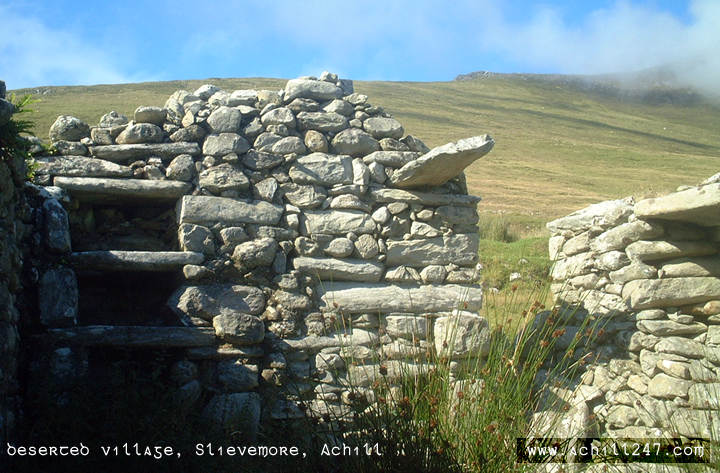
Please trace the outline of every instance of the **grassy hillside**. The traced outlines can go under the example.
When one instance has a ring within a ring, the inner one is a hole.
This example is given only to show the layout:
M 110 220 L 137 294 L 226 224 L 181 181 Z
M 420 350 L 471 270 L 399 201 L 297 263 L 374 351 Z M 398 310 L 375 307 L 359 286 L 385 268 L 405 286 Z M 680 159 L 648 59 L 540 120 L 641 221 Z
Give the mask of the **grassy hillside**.
M 560 84 L 526 77 L 496 76 L 477 80 L 429 83 L 399 82 L 355 82 L 356 91 L 369 95 L 372 103 L 383 107 L 405 125 L 406 132 L 418 136 L 431 146 L 477 134 L 490 133 L 496 140 L 495 150 L 467 170 L 470 192 L 484 197 L 480 210 L 507 213 L 509 223 L 537 228 L 541 223 L 597 201 L 629 195 L 641 196 L 669 191 L 682 184 L 691 184 L 718 171 L 720 156 L 720 107 L 709 104 L 681 105 L 653 105 L 623 102 L 619 99 L 581 90 L 571 84 Z M 138 105 L 162 105 L 169 94 L 180 88 L 192 90 L 207 81 L 229 90 L 240 88 L 281 88 L 285 80 L 273 79 L 207 79 L 203 80 L 113 85 L 43 88 L 37 96 L 42 101 L 35 105 L 36 134 L 44 138 L 55 117 L 60 114 L 76 115 L 94 125 L 106 111 L 115 110 L 130 115 Z

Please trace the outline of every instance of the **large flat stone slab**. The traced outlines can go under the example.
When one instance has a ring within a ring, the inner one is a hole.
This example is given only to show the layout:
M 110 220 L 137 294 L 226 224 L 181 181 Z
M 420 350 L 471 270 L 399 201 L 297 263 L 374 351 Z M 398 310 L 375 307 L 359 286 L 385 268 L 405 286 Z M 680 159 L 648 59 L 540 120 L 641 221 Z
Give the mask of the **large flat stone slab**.
M 606 201 L 594 204 L 563 217 L 547 223 L 546 228 L 553 234 L 558 233 L 563 230 L 570 230 L 576 232 L 587 229 L 593 226 L 598 226 L 605 229 L 613 227 L 627 219 L 633 211 L 633 202 L 627 198 L 618 200 Z
M 449 312 L 460 307 L 464 310 L 476 311 L 480 309 L 482 300 L 482 289 L 478 287 L 455 285 L 404 285 L 373 283 L 360 284 L 355 282 L 339 282 L 325 281 L 318 286 L 318 292 L 321 299 L 320 308 L 333 311 L 338 311 L 346 313 L 389 313 L 393 312 L 410 313 L 426 313 Z
M 369 214 L 361 211 L 349 210 L 337 210 L 315 211 L 307 210 L 305 213 L 305 223 L 308 233 L 313 234 L 326 234 L 339 235 L 351 232 L 358 234 L 374 233 L 376 225 Z
M 116 163 L 100 159 L 81 156 L 41 156 L 34 158 L 38 166 L 35 172 L 40 175 L 78 177 L 129 177 L 134 173 L 130 167 L 116 164 Z
M 200 147 L 197 143 L 185 142 L 175 142 L 173 143 L 141 144 L 107 145 L 103 146 L 90 146 L 89 150 L 92 156 L 109 161 L 116 162 L 124 162 L 156 156 L 166 159 L 171 159 L 181 154 L 198 155 L 201 153 Z
M 42 335 L 43 338 L 49 338 L 52 343 L 66 343 L 87 346 L 103 346 L 140 348 L 151 347 L 167 348 L 172 347 L 199 347 L 212 346 L 217 343 L 214 330 L 210 328 L 180 327 L 126 326 L 113 326 L 97 325 L 63 329 L 51 329 L 47 331 L 47 335 Z
M 313 257 L 296 257 L 293 262 L 295 269 L 321 280 L 342 281 L 377 282 L 381 279 L 383 272 L 384 266 L 378 263 L 365 260 L 353 259 L 344 259 Z
M 431 238 L 420 240 L 387 241 L 387 256 L 386 263 L 389 267 L 402 265 L 416 267 L 422 267 L 435 264 L 443 265 L 452 263 L 460 265 L 470 265 L 476 262 L 478 251 L 478 242 L 479 238 L 477 234 L 456 234 L 451 236 Z
M 670 307 L 674 307 L 712 300 L 720 298 L 720 279 L 712 277 L 684 277 L 678 278 L 660 279 L 656 280 L 644 279 L 631 281 L 625 284 L 622 293 L 623 298 L 629 301 L 632 309 L 640 309 Z
M 210 196 L 184 196 L 179 204 L 178 218 L 180 223 L 191 223 L 203 225 L 212 225 L 217 223 L 228 225 L 247 223 L 252 223 L 266 225 L 274 225 L 278 223 L 283 213 L 283 207 L 263 201 L 246 201 L 235 199 Z
M 489 152 L 494 145 L 494 141 L 488 134 L 459 140 L 454 143 L 449 143 L 433 149 L 415 160 L 410 162 L 394 172 L 390 180 L 395 187 L 405 188 L 441 185 L 459 174 L 472 163 Z
M 186 264 L 201 264 L 204 260 L 203 253 L 172 251 L 162 252 L 140 251 L 127 251 L 107 250 L 105 251 L 72 252 L 70 259 L 72 264 L 79 270 L 124 271 L 141 271 L 158 272 L 179 270 Z
M 382 203 L 400 202 L 415 203 L 432 206 L 454 205 L 455 206 L 475 206 L 482 200 L 479 196 L 452 194 L 438 194 L 425 192 L 409 191 L 398 189 L 377 189 L 371 191 L 370 195 L 375 202 Z
M 720 225 L 720 183 L 714 183 L 699 187 L 692 188 L 660 197 L 647 199 L 638 202 L 635 206 L 635 214 L 639 217 L 645 219 L 651 218 L 689 222 L 707 226 Z
M 186 182 L 165 180 L 166 181 L 154 180 L 127 179 L 83 177 L 54 177 L 54 185 L 63 188 L 80 200 L 94 202 L 122 203 L 127 201 L 142 200 L 176 200 L 192 189 L 192 185 Z

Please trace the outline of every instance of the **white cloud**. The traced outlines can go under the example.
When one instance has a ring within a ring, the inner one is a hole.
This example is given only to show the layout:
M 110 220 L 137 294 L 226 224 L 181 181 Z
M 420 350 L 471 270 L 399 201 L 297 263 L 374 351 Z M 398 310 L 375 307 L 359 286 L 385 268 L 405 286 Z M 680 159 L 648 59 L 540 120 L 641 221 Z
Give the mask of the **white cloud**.
M 36 18 L 22 16 L 11 8 L 0 4 L 0 16 L 2 23 L 0 30 L 0 79 L 4 80 L 8 88 L 14 89 L 47 85 L 115 83 L 129 82 L 135 79 L 121 72 L 108 58 L 101 48 L 86 43 L 73 32 L 50 28 Z

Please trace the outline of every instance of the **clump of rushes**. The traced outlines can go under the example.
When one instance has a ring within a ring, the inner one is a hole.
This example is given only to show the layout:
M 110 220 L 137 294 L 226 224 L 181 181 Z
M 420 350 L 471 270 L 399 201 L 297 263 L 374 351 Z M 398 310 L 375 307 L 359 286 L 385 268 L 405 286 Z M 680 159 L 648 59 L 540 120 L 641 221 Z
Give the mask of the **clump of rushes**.
M 597 331 L 597 321 L 587 317 L 578 335 L 571 340 L 567 349 L 557 353 L 556 344 L 566 334 L 564 326 L 577 314 L 575 308 L 544 310 L 548 290 L 546 286 L 529 291 L 509 291 L 503 304 L 493 304 L 504 313 L 484 313 L 485 318 L 499 322 L 492 328 L 489 352 L 485 360 L 471 356 L 462 360 L 454 360 L 428 352 L 424 361 L 411 357 L 396 365 L 401 372 L 391 377 L 384 359 L 375 360 L 381 366 L 373 388 L 374 403 L 369 403 L 365 395 L 352 396 L 353 421 L 333 423 L 336 428 L 333 435 L 347 445 L 368 446 L 378 445 L 381 455 L 361 455 L 342 458 L 342 467 L 365 472 L 502 472 L 521 471 L 524 466 L 516 462 L 516 438 L 529 436 L 533 412 L 538 411 L 542 392 L 560 379 L 568 379 L 589 360 L 590 355 L 583 349 Z

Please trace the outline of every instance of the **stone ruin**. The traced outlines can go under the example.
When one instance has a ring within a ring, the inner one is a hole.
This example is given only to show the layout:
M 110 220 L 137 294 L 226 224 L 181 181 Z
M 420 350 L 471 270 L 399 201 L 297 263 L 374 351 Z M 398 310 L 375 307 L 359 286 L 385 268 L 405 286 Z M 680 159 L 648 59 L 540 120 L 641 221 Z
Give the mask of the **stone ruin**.
M 596 204 L 546 224 L 551 234 L 548 251 L 555 263 L 551 274 L 556 283 L 551 287 L 560 302 L 585 306 L 577 313 L 575 324 L 568 325 L 561 348 L 579 333 L 580 320 L 592 315 L 600 320 L 601 336 L 594 341 L 598 358 L 582 375 L 580 384 L 575 391 L 556 392 L 571 408 L 569 422 L 577 436 L 610 436 L 624 438 L 690 437 L 717 440 L 720 436 L 720 254 L 720 173 L 695 186 L 679 188 L 677 192 L 636 202 L 631 198 Z
M 487 135 L 465 139 L 430 150 L 365 95 L 353 92 L 353 83 L 326 72 L 320 78 L 306 77 L 289 81 L 283 90 L 221 90 L 213 85 L 173 93 L 163 107 L 138 107 L 131 120 L 115 112 L 106 113 L 93 128 L 75 117 L 61 115 L 49 130 L 55 154 L 36 156 L 35 184 L 26 185 L 36 208 L 26 222 L 38 231 L 33 250 L 38 310 L 30 325 L 35 344 L 32 366 L 55 386 L 59 394 L 90 369 L 99 353 L 111 349 L 172 350 L 171 375 L 181 405 L 199 410 L 212 425 L 231 427 L 249 413 L 252 433 L 262 420 L 329 414 L 340 418 L 347 414 L 351 384 L 371 396 L 370 386 L 379 376 L 381 362 L 388 378 L 418 367 L 406 360 L 419 360 L 436 349 L 455 359 L 457 370 L 471 353 L 484 354 L 489 340 L 488 322 L 478 314 L 483 294 L 475 283 L 478 252 L 476 197 L 468 195 L 463 169 L 492 149 L 494 141 Z

